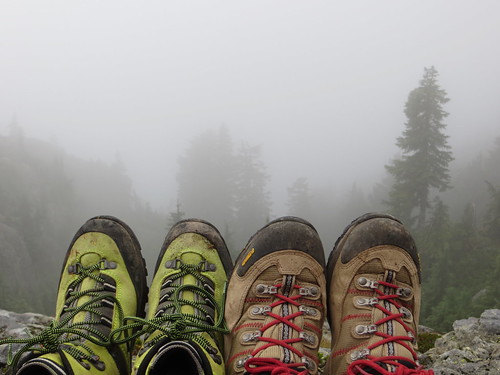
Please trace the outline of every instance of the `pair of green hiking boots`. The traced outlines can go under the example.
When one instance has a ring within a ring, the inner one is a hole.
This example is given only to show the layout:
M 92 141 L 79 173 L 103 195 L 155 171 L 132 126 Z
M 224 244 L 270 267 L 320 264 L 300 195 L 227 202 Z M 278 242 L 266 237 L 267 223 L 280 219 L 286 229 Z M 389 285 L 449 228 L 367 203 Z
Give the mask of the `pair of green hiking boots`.
M 387 215 L 368 214 L 355 220 L 340 237 L 326 264 L 323 248 L 316 230 L 306 221 L 293 217 L 283 217 L 268 224 L 254 235 L 233 265 L 224 240 L 215 227 L 201 220 L 184 220 L 173 226 L 163 244 L 148 295 L 145 266 L 136 237 L 127 225 L 113 217 L 104 216 L 91 219 L 77 232 L 68 250 L 61 275 L 54 323 L 38 336 L 23 340 L 1 340 L 0 344 L 24 344 L 10 360 L 12 374 L 21 375 L 142 375 L 303 374 L 317 374 L 321 368 L 318 357 L 324 320 L 327 315 L 332 329 L 332 353 L 324 369 L 325 374 L 432 374 L 418 367 L 415 341 L 420 301 L 420 276 L 418 256 L 412 238 L 399 221 Z

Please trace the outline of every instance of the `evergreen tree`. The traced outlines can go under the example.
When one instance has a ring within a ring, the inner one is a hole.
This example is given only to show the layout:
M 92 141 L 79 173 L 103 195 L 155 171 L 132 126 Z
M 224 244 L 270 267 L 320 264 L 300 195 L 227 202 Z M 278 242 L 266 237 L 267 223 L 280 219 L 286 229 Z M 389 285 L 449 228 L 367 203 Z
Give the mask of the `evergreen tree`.
M 494 185 L 487 181 L 488 188 L 490 195 L 490 203 L 488 207 L 485 219 L 485 227 L 487 234 L 489 238 L 497 243 L 500 243 L 500 187 L 496 188 Z
M 234 200 L 235 190 L 234 167 L 235 169 L 233 146 L 229 133 L 224 126 L 216 130 L 207 130 L 195 138 L 186 152 L 179 160 L 179 170 L 177 175 L 178 185 L 178 199 L 188 217 L 197 217 L 211 222 L 219 228 L 225 228 L 227 224 L 234 223 Z
M 238 248 L 244 245 L 249 236 L 269 221 L 271 203 L 267 189 L 267 184 L 269 180 L 269 176 L 266 172 L 266 168 L 264 164 L 260 159 L 260 147 L 242 144 L 235 159 L 235 187 L 234 206 L 236 222 L 237 224 L 235 241 Z
M 177 202 L 175 211 L 173 211 L 169 213 L 169 217 L 168 226 L 171 227 L 180 221 L 184 219 L 185 215 L 185 214 L 181 209 L 181 204 L 178 202 Z
M 350 190 L 345 192 L 344 196 L 338 204 L 336 210 L 340 213 L 343 218 L 349 219 L 353 219 L 371 210 L 371 208 L 368 204 L 363 191 L 358 187 L 356 183 L 353 183 Z
M 436 317 L 435 307 L 443 297 L 444 290 L 450 283 L 451 273 L 445 271 L 450 268 L 450 262 L 453 258 L 450 254 L 450 238 L 452 234 L 452 224 L 448 212 L 448 208 L 439 198 L 435 198 L 432 214 L 426 226 L 424 231 L 414 233 L 421 258 L 421 264 L 423 284 L 422 293 L 423 293 L 422 304 L 422 321 L 436 329 L 435 324 L 444 318 L 442 316 Z
M 393 176 L 395 181 L 389 194 L 388 204 L 392 212 L 401 218 L 406 222 L 413 223 L 415 218 L 412 213 L 416 210 L 416 217 L 417 227 L 421 229 L 424 227 L 428 208 L 430 207 L 432 188 L 442 192 L 450 188 L 450 178 L 448 166 L 453 159 L 447 140 L 448 136 L 443 133 L 446 127 L 443 121 L 449 115 L 441 108 L 448 100 L 446 91 L 440 88 L 437 82 L 438 74 L 435 67 L 426 68 L 419 87 L 411 91 L 405 106 L 405 114 L 407 118 L 406 127 L 402 136 L 398 138 L 396 144 L 402 151 L 402 157 L 386 167 L 387 171 Z
M 291 187 L 288 188 L 288 196 L 287 205 L 289 214 L 305 218 L 311 220 L 310 218 L 312 213 L 311 206 L 311 195 L 308 182 L 305 177 L 298 177 L 294 182 Z
M 477 294 L 478 298 L 474 301 L 478 311 L 494 308 L 500 308 L 500 286 L 498 281 L 500 278 L 500 194 L 500 186 L 496 187 L 492 184 L 488 182 L 488 186 L 490 193 L 490 202 L 488 206 L 484 221 L 484 231 L 485 233 L 483 251 L 479 256 L 482 262 L 482 276 L 480 282 L 475 284 L 481 289 Z M 497 139 L 497 144 L 500 144 Z

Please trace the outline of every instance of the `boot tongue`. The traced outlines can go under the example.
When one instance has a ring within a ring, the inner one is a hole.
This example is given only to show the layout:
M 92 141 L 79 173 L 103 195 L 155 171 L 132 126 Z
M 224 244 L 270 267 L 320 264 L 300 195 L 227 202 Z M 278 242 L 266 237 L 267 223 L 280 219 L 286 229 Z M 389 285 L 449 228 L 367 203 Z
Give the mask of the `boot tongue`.
M 87 268 L 93 266 L 101 260 L 101 256 L 96 253 L 89 252 L 82 255 L 79 261 L 83 268 Z M 88 277 L 83 280 L 80 290 L 86 290 L 95 288 L 97 281 L 89 277 Z M 93 275 L 97 275 L 99 273 L 99 269 L 92 272 Z M 91 297 L 85 297 L 82 302 L 86 302 Z
M 204 260 L 199 253 L 187 251 L 182 254 L 180 258 L 182 263 L 191 265 L 195 266 Z M 188 274 L 182 278 L 182 285 L 198 285 L 198 281 L 195 276 Z M 187 300 L 197 300 L 198 296 L 190 290 L 185 290 L 181 292 L 180 297 Z M 195 308 L 190 305 L 186 304 L 181 306 L 181 313 L 192 315 L 196 315 Z
M 267 348 L 259 352 L 255 357 L 266 358 L 274 358 L 288 364 L 293 363 L 299 363 L 303 360 L 292 351 L 283 345 L 272 345 Z M 273 325 L 264 332 L 262 336 L 279 340 L 287 340 L 298 337 L 298 332 L 285 323 L 281 322 Z M 298 307 L 286 302 L 272 308 L 272 313 L 279 316 L 285 317 L 298 312 Z M 292 275 L 284 275 L 281 280 L 282 286 L 280 293 L 287 297 L 293 295 L 293 285 L 295 281 L 295 277 Z M 272 317 L 267 317 L 264 324 L 265 325 L 276 320 Z M 268 345 L 268 343 L 264 341 L 257 346 L 263 346 Z M 291 319 L 290 322 L 296 324 L 298 323 L 297 319 Z
M 79 261 L 82 267 L 87 268 L 94 265 L 100 261 L 101 257 L 98 253 L 89 252 L 80 256 Z M 83 291 L 95 289 L 98 282 L 94 279 L 90 277 L 86 277 L 81 283 L 78 287 L 80 292 Z M 75 315 L 73 319 L 73 323 L 80 323 L 91 320 L 91 314 L 86 311 L 82 311 Z M 78 299 L 77 304 L 79 306 L 81 306 L 90 300 L 92 297 L 88 295 L 85 295 Z M 92 272 L 94 275 L 98 275 L 99 269 Z

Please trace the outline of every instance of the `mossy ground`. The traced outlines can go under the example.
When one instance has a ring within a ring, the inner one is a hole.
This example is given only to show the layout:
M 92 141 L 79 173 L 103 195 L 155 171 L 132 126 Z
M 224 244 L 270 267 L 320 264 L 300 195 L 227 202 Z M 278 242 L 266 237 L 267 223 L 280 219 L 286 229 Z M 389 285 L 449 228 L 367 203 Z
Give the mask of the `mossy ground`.
M 430 349 L 434 347 L 435 343 L 436 340 L 441 337 L 441 335 L 437 333 L 431 332 L 426 332 L 424 333 L 420 333 L 418 336 L 418 344 L 419 352 L 424 353 L 426 352 Z

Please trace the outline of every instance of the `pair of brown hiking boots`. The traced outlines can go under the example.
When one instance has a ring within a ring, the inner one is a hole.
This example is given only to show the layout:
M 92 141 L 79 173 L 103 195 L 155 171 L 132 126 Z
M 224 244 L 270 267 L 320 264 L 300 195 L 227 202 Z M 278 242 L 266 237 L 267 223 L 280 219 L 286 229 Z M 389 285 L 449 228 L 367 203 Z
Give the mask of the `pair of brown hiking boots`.
M 324 320 L 327 315 L 332 332 L 332 351 L 323 372 L 330 375 L 352 374 L 409 375 L 433 373 L 418 366 L 415 341 L 420 305 L 420 277 L 419 260 L 413 239 L 401 223 L 389 215 L 367 214 L 352 222 L 338 240 L 326 264 L 323 247 L 315 228 L 307 221 L 294 217 L 284 217 L 273 221 L 253 235 L 233 266 L 224 240 L 215 227 L 201 220 L 185 220 L 174 225 L 168 234 L 160 252 L 148 293 L 146 270 L 137 239 L 129 227 L 116 218 L 105 216 L 92 218 L 80 228 L 69 247 L 61 274 L 54 322 L 37 337 L 0 340 L 0 344 L 23 345 L 9 360 L 12 373 L 18 375 L 221 375 L 283 375 L 287 374 L 316 375 L 323 369 L 318 358 Z
M 226 321 L 231 333 L 226 338 L 226 372 L 231 375 L 244 374 L 318 374 L 320 366 L 318 352 L 321 342 L 324 319 L 327 315 L 332 334 L 332 350 L 323 372 L 330 375 L 353 374 L 432 374 L 432 370 L 423 370 L 418 364 L 416 350 L 416 336 L 420 305 L 420 270 L 418 254 L 411 235 L 397 219 L 389 215 L 367 214 L 352 222 L 337 241 L 326 266 L 323 248 L 317 233 L 311 224 L 298 218 L 286 217 L 271 222 L 252 237 L 236 262 L 229 284 L 226 299 Z

